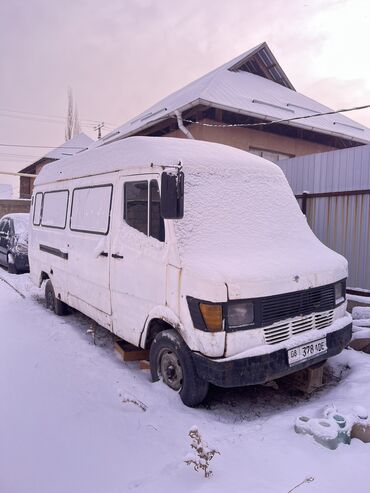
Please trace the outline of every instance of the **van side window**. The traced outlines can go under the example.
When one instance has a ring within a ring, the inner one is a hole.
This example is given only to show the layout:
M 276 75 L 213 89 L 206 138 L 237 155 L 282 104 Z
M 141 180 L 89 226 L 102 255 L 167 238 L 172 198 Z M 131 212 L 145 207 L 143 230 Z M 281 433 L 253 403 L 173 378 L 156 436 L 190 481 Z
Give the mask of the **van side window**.
M 160 197 L 158 184 L 157 180 L 150 180 L 150 214 L 149 235 L 153 237 L 162 242 L 166 241 L 165 240 L 165 236 L 164 221 L 161 215 L 160 206 Z
M 89 233 L 106 235 L 109 231 L 110 219 L 110 214 L 112 199 L 112 194 L 113 186 L 110 184 L 97 186 L 77 188 L 73 190 L 71 215 L 70 222 L 70 230 Z
M 43 197 L 42 193 L 37 193 L 35 197 L 34 203 L 33 216 L 33 224 L 38 226 L 41 222 L 42 201 L 42 197 Z
M 141 181 L 139 182 L 127 182 L 124 186 L 124 218 L 128 225 L 147 235 L 148 233 L 148 181 Z
M 53 228 L 64 229 L 66 225 L 67 211 L 69 194 L 68 190 L 63 190 L 59 191 L 45 192 L 44 194 L 42 212 L 41 225 L 44 226 Z

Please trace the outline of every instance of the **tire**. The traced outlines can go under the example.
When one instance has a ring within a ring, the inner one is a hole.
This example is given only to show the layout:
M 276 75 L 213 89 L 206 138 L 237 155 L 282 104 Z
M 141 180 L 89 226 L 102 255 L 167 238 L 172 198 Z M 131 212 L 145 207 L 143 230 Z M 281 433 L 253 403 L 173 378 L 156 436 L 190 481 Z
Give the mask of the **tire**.
M 149 355 L 152 380 L 157 381 L 160 379 L 168 386 L 179 393 L 182 401 L 187 407 L 194 407 L 201 403 L 207 395 L 209 383 L 201 379 L 196 372 L 191 352 L 183 340 L 174 329 L 169 329 L 161 332 L 156 335 L 151 346 Z
M 8 252 L 7 259 L 8 272 L 12 274 L 18 274 L 18 271 L 16 266 L 14 262 L 14 260 L 11 255 Z
M 54 290 L 52 283 L 49 278 L 46 283 L 45 288 L 45 293 L 46 307 L 54 312 L 56 315 L 61 316 L 66 315 L 68 310 L 68 306 L 63 302 L 57 298 L 56 298 Z

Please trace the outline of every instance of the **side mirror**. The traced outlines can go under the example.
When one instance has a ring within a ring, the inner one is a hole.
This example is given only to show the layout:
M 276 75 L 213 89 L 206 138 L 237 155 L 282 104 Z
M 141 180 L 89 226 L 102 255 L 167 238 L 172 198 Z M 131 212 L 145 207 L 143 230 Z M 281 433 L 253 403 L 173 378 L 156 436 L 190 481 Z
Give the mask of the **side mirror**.
M 181 219 L 184 214 L 184 175 L 183 171 L 173 172 L 174 173 L 163 172 L 161 178 L 161 214 L 164 219 Z

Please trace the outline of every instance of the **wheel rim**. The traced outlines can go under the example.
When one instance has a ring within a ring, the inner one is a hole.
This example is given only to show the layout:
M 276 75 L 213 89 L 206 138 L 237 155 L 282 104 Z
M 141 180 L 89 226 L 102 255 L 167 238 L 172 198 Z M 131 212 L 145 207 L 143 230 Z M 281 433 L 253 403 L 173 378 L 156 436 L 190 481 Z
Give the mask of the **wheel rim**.
M 181 365 L 176 353 L 173 352 L 167 349 L 162 350 L 159 356 L 159 367 L 163 382 L 171 388 L 177 391 L 181 389 L 182 385 L 183 377 L 183 373 Z

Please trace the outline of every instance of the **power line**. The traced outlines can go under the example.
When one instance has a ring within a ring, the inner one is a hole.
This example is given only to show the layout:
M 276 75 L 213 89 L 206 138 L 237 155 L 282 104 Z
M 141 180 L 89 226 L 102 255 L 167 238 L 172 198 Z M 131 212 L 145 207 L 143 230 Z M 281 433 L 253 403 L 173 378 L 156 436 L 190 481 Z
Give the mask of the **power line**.
M 30 148 L 39 148 L 56 149 L 61 147 L 60 145 L 54 146 L 33 145 L 23 145 L 0 143 L 0 146 L 7 147 L 11 147 Z M 75 149 L 86 150 L 89 148 L 85 147 L 74 147 L 62 146 L 62 149 Z
M 27 112 L 2 108 L 0 108 L 0 113 L 14 113 L 14 115 L 8 115 L 4 114 L 1 116 L 17 118 L 22 118 L 29 119 L 26 117 L 30 117 L 29 120 L 33 117 L 45 119 L 63 120 L 64 123 L 67 116 L 53 115 L 48 115 L 37 113 Z M 85 119 L 81 119 L 81 123 L 85 122 L 85 125 L 89 126 L 93 126 L 99 123 L 101 120 Z M 110 126 L 116 127 L 117 126 L 115 123 L 105 122 Z
M 38 157 L 38 155 L 24 154 L 11 153 L 5 152 L 0 152 L 0 156 L 7 156 L 18 157 L 22 157 L 29 158 Z
M 47 124 L 51 123 L 61 125 L 65 125 L 65 121 L 63 120 L 52 119 L 40 117 L 23 116 L 19 115 L 5 115 L 0 112 L 0 117 L 3 118 L 19 119 L 27 121 L 32 121 L 40 123 L 47 123 Z M 85 121 L 81 120 L 81 125 L 84 127 L 94 128 L 94 123 L 85 123 Z
M 13 113 L 18 115 L 22 115 L 26 116 L 53 119 L 59 119 L 66 120 L 66 116 L 56 115 L 49 115 L 37 113 L 14 110 L 4 108 L 0 108 L 0 112 Z M 81 119 L 81 121 L 89 122 L 89 123 L 93 124 L 98 122 L 98 120 L 86 119 Z M 7 116 L 9 115 L 5 115 L 3 116 Z
M 337 110 L 332 110 L 327 112 L 319 113 L 315 113 L 308 115 L 294 117 L 286 119 L 280 119 L 267 122 L 255 123 L 247 123 L 225 124 L 214 124 L 191 120 L 192 119 L 183 119 L 184 122 L 205 126 L 210 127 L 248 127 L 263 126 L 267 126 L 280 123 L 285 123 L 298 120 L 311 118 L 341 113 L 359 110 L 366 109 L 370 108 L 370 104 L 366 105 L 348 108 Z M 174 114 L 173 118 L 178 119 Z

